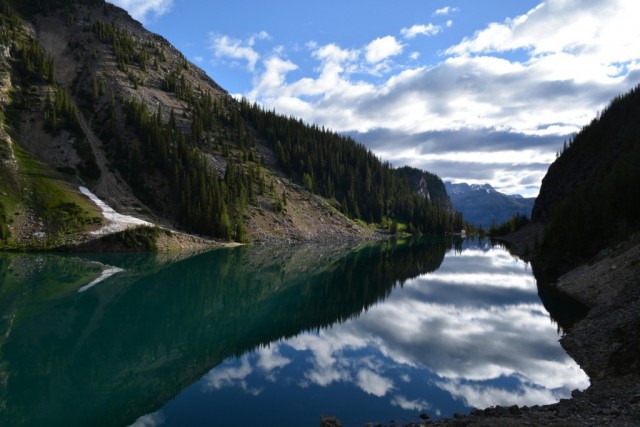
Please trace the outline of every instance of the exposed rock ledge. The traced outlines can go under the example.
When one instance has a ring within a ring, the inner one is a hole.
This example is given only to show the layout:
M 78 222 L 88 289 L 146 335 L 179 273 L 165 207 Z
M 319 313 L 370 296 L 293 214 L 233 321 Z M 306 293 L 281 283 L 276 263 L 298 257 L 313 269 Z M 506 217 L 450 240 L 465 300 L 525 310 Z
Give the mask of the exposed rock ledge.
M 574 391 L 571 398 L 552 405 L 528 407 L 494 407 L 483 410 L 473 410 L 470 415 L 458 415 L 451 419 L 439 420 L 434 422 L 422 421 L 413 425 L 456 426 L 515 426 L 526 425 L 597 426 L 601 425 L 640 426 L 640 235 L 636 235 L 614 248 L 604 251 L 587 264 L 570 271 L 550 286 L 568 295 L 590 307 L 588 315 L 576 324 L 561 338 L 561 344 L 591 378 L 591 386 L 584 392 Z M 529 238 L 510 236 L 506 239 L 514 243 L 516 252 L 526 257 L 528 244 L 538 231 L 530 228 L 524 232 L 529 234 Z

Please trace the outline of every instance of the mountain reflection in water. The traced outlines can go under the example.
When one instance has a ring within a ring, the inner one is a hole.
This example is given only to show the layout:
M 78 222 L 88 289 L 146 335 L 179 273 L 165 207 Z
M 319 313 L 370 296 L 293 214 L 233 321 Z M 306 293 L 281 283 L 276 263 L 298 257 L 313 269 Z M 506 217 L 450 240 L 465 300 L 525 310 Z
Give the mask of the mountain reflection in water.
M 416 421 L 420 410 L 435 416 L 497 404 L 540 404 L 554 401 L 589 383 L 585 375 L 559 346 L 556 329 L 537 296 L 535 281 L 526 266 L 501 249 L 462 247 L 452 250 L 452 241 L 433 239 L 383 243 L 356 249 L 319 247 L 238 249 L 214 251 L 182 260 L 171 260 L 150 256 L 43 257 L 39 262 L 49 266 L 37 278 L 18 271 L 35 260 L 26 255 L 0 257 L 0 306 L 4 315 L 1 346 L 2 369 L 0 423 L 4 425 L 218 425 L 317 425 L 321 414 L 338 416 L 346 426 L 369 422 Z M 117 273 L 85 289 L 108 269 Z

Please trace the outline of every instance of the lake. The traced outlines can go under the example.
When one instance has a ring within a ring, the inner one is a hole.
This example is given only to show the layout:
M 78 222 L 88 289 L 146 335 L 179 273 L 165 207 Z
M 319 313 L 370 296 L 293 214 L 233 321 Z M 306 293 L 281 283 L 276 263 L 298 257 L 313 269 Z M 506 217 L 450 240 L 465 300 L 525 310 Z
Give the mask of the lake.
M 421 413 L 437 418 L 495 405 L 531 405 L 552 403 L 588 386 L 588 378 L 559 345 L 559 328 L 542 304 L 530 268 L 503 249 L 482 241 L 441 238 L 425 238 L 369 244 L 358 248 L 316 246 L 220 249 L 190 256 L 182 254 L 0 254 L 0 425 L 23 426 L 246 426 L 318 426 L 321 415 L 338 417 L 344 426 L 417 422 Z

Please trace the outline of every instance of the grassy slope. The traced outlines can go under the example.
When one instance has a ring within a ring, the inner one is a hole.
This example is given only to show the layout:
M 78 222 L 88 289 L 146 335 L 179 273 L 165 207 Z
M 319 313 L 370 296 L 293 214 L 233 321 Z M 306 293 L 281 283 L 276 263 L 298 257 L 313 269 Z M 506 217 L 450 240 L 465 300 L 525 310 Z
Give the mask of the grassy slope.
M 16 144 L 13 144 L 12 150 L 15 157 L 15 168 L 8 162 L 0 165 L 0 200 L 4 209 L 4 221 L 10 228 L 10 235 L 8 239 L 0 240 L 0 249 L 45 249 L 65 243 L 90 227 L 102 222 L 101 214 L 96 206 L 69 184 L 59 180 L 52 171 L 36 160 Z M 42 240 L 28 236 L 40 231 L 46 236 Z

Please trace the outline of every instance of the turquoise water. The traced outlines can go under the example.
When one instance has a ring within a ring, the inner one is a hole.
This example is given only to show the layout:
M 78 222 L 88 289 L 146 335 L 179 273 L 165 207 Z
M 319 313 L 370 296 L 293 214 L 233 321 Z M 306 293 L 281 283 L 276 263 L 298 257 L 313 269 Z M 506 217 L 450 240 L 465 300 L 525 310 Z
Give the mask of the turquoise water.
M 337 416 L 345 426 L 416 421 L 423 411 L 433 418 L 493 405 L 549 403 L 568 396 L 573 389 L 589 385 L 586 376 L 559 346 L 557 328 L 538 298 L 535 281 L 527 266 L 502 250 L 483 243 L 424 239 L 371 245 L 356 249 L 309 246 L 290 248 L 241 248 L 213 251 L 189 257 L 151 255 L 0 255 L 0 425 L 187 426 L 317 426 L 321 415 Z

